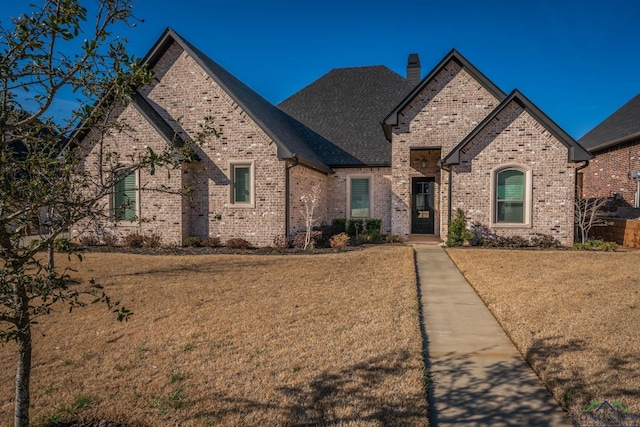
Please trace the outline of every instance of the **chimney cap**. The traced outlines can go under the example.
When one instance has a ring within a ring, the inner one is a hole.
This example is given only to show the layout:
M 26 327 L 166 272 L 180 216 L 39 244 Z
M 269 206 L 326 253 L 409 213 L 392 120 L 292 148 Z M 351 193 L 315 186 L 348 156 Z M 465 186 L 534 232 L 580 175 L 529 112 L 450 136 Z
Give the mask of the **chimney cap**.
M 419 55 L 416 53 L 410 53 L 408 57 L 407 67 L 409 68 L 420 67 L 420 62 Z

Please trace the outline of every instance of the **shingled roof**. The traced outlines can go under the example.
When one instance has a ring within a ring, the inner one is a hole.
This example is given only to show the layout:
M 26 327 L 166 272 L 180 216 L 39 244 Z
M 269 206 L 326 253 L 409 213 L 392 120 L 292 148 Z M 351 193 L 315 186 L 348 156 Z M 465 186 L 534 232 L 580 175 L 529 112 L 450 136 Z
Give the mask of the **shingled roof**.
M 303 164 L 326 173 L 332 172 L 325 162 L 315 152 L 305 140 L 306 131 L 290 117 L 269 102 L 238 79 L 170 28 L 167 28 L 163 34 L 143 60 L 144 64 L 153 67 L 174 41 L 185 50 L 209 75 L 246 113 L 276 144 L 279 158 L 284 159 L 296 158 Z M 312 142 L 326 150 L 327 142 L 316 136 Z
M 577 141 L 584 147 L 591 152 L 619 144 L 634 138 L 640 137 L 640 94 L 629 101 Z
M 384 66 L 369 66 L 364 67 L 334 69 L 287 99 L 278 105 L 279 108 L 308 127 L 325 141 L 330 141 L 335 147 L 325 145 L 324 150 L 314 147 L 328 165 L 336 167 L 359 166 L 389 166 L 391 162 L 391 146 L 386 139 L 380 122 L 411 90 L 416 85 Z

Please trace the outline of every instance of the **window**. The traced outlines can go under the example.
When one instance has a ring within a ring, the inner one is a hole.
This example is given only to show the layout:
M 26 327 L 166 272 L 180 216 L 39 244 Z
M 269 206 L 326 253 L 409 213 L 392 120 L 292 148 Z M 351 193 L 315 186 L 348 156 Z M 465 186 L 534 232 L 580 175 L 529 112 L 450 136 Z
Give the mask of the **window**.
M 492 224 L 498 227 L 502 226 L 509 227 L 530 227 L 531 223 L 532 171 L 525 167 L 515 166 L 504 166 L 493 170 L 492 193 Z
M 350 204 L 349 211 L 349 218 L 370 218 L 372 214 L 371 209 L 371 192 L 370 177 L 350 177 L 349 200 Z
M 113 204 L 114 214 L 114 219 L 117 221 L 134 221 L 137 217 L 137 205 L 136 172 L 129 170 L 124 170 L 119 173 L 114 188 Z
M 231 164 L 231 170 L 232 184 L 231 191 L 231 203 L 235 205 L 243 205 L 248 206 L 253 205 L 254 201 L 253 195 L 254 191 L 253 177 L 254 173 L 254 167 L 252 163 L 246 163 L 244 164 Z

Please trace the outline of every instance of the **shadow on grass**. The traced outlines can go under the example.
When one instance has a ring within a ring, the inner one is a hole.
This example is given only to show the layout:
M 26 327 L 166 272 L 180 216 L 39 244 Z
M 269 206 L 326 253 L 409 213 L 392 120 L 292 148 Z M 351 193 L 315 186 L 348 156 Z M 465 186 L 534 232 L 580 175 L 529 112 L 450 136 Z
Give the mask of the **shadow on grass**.
M 536 339 L 525 357 L 535 369 L 542 372 L 550 388 L 558 390 L 561 402 L 564 406 L 583 409 L 595 400 L 617 400 L 623 405 L 640 400 L 640 382 L 637 381 L 639 366 L 637 354 L 612 354 L 615 350 L 600 346 L 596 348 L 581 339 L 566 340 L 564 337 L 553 336 Z M 582 360 L 589 357 L 591 361 L 587 370 L 581 365 L 567 363 L 567 358 L 574 358 Z M 587 356 L 580 353 L 587 352 Z
M 391 395 L 385 385 L 388 382 L 397 386 L 408 371 L 416 368 L 411 362 L 409 353 L 404 351 L 398 352 L 370 359 L 334 372 L 322 372 L 303 385 L 285 386 L 276 389 L 276 397 L 267 402 L 261 402 L 245 398 L 219 393 L 206 397 L 213 409 L 193 414 L 190 419 L 197 421 L 206 420 L 227 424 L 235 419 L 239 419 L 248 424 L 263 424 L 295 426 L 348 424 L 352 422 L 386 426 L 401 425 L 427 425 L 426 412 L 426 403 L 422 394 L 399 389 Z

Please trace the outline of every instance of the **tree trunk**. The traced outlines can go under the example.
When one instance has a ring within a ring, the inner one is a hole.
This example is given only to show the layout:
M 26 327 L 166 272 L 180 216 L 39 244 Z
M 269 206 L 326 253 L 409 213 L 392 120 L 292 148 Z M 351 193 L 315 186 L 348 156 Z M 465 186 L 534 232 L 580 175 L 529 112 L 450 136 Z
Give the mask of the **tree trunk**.
M 32 349 L 30 322 L 30 318 L 28 308 L 28 298 L 24 285 L 19 285 L 18 294 L 18 309 L 20 312 L 20 320 L 17 326 L 20 334 L 18 339 L 19 351 L 19 356 L 16 375 L 16 395 L 14 415 L 14 427 L 29 427 L 30 384 L 30 380 Z

